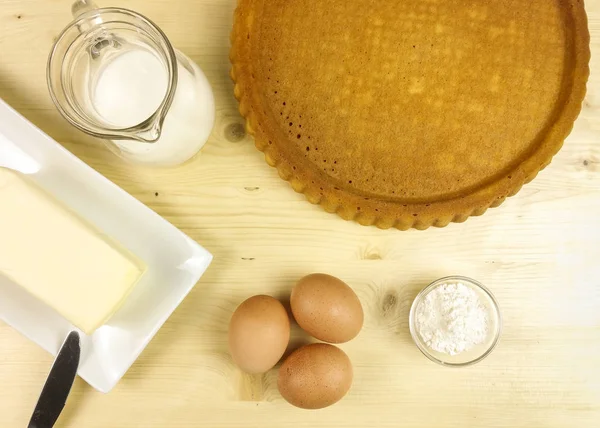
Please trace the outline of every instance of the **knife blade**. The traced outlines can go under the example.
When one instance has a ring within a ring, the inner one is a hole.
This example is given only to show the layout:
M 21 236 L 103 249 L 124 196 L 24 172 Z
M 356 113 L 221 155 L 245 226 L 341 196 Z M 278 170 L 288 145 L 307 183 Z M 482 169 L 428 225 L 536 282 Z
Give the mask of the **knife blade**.
M 77 373 L 80 359 L 81 348 L 80 347 L 80 337 L 78 332 L 72 331 L 67 337 L 60 350 L 54 362 L 40 396 L 28 426 L 28 428 L 52 428 L 57 420 L 63 409 Z

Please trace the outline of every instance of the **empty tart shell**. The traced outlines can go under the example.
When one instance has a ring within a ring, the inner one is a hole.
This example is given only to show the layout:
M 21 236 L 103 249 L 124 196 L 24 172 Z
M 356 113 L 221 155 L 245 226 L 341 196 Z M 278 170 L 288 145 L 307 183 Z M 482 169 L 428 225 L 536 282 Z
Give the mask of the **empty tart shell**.
M 236 11 L 232 39 L 231 59 L 235 93 L 248 128 L 266 159 L 296 191 L 304 193 L 309 200 L 346 219 L 382 228 L 419 229 L 461 221 L 499 205 L 536 176 L 560 149 L 580 111 L 589 72 L 589 34 L 583 0 L 499 0 L 487 3 L 476 0 L 433 1 L 413 0 L 346 1 L 328 0 L 240 0 Z

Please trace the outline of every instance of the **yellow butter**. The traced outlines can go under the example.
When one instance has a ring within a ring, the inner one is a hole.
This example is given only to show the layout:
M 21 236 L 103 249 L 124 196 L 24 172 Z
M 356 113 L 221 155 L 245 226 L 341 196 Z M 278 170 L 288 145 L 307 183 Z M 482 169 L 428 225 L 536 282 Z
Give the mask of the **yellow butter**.
M 145 265 L 120 245 L 102 234 L 28 179 L 14 171 L 0 167 L 0 274 L 25 288 L 28 292 L 54 309 L 86 334 L 91 334 L 109 319 L 121 305 L 144 273 Z

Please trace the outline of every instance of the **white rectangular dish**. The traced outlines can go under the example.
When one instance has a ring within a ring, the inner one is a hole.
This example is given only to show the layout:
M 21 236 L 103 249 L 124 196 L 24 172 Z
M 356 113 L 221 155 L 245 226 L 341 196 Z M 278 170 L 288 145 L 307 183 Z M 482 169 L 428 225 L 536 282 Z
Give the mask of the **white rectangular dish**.
M 107 235 L 119 242 L 146 264 L 147 270 L 123 305 L 107 322 L 90 336 L 82 335 L 82 353 L 78 374 L 93 387 L 102 392 L 109 392 L 126 372 L 166 320 L 194 286 L 212 260 L 211 254 L 168 222 L 104 177 L 85 164 L 20 115 L 0 99 L 0 166 L 8 166 L 27 174 L 34 182 Z M 76 328 L 54 310 L 37 300 L 21 287 L 0 275 L 0 318 L 53 355 L 57 353 L 68 333 Z

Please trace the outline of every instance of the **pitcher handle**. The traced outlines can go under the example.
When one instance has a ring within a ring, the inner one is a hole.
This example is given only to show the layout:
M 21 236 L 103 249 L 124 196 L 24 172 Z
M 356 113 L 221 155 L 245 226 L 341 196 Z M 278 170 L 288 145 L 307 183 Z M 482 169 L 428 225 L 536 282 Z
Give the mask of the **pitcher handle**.
M 72 4 L 71 8 L 71 12 L 73 16 L 73 18 L 77 18 L 81 15 L 87 12 L 99 8 L 92 0 L 78 0 Z

